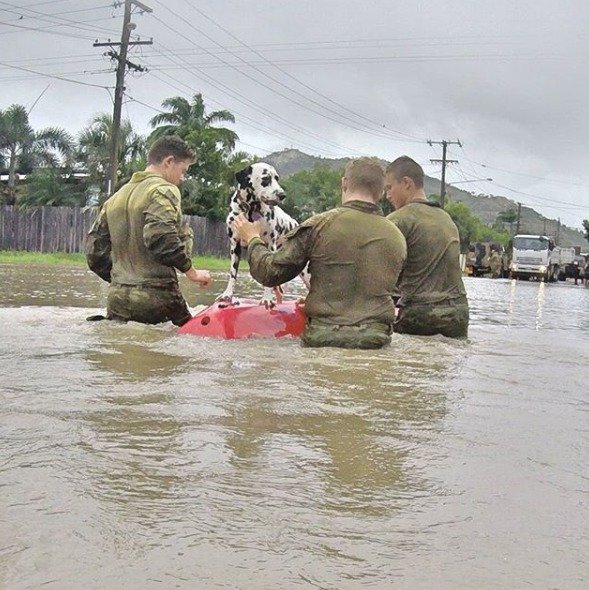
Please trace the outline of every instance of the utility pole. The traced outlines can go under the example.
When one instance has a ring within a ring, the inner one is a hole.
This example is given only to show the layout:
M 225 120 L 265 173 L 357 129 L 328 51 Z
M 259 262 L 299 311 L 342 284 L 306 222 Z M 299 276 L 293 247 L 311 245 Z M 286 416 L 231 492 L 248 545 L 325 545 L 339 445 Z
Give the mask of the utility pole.
M 557 225 L 557 229 L 555 243 L 557 245 L 559 245 L 560 231 L 560 227 L 561 223 L 560 220 L 560 216 L 558 219 Z
M 430 159 L 430 162 L 435 163 L 442 163 L 442 171 L 440 195 L 440 205 L 443 210 L 445 203 L 446 187 L 445 178 L 446 164 L 451 163 L 458 163 L 458 160 L 448 160 L 446 157 L 448 145 L 458 145 L 462 147 L 460 140 L 454 141 L 446 141 L 448 140 L 437 141 L 427 140 L 429 145 L 437 144 L 442 145 L 442 159 Z
M 518 202 L 517 217 L 516 230 L 516 234 L 517 236 L 520 232 L 521 216 L 521 204 L 522 203 Z
M 118 159 L 120 147 L 120 126 L 122 105 L 125 87 L 124 82 L 127 68 L 133 69 L 137 71 L 146 71 L 143 67 L 132 63 L 127 60 L 128 46 L 145 45 L 151 45 L 154 41 L 136 41 L 130 42 L 131 31 L 137 27 L 131 21 L 132 7 L 136 6 L 143 12 L 151 13 L 152 9 L 137 0 L 124 0 L 124 14 L 121 41 L 117 43 L 111 41 L 100 43 L 96 41 L 92 46 L 97 47 L 109 46 L 112 50 L 105 54 L 117 61 L 116 80 L 109 155 L 109 171 L 106 191 L 108 196 L 112 195 L 115 189 L 117 177 Z M 115 2 L 115 8 L 120 6 L 123 2 Z M 119 53 L 111 48 L 120 47 Z

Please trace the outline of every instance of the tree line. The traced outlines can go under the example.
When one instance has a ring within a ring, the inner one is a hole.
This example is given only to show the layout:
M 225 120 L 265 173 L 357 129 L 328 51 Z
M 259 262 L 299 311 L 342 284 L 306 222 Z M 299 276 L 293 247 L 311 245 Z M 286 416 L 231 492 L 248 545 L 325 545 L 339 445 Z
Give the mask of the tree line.
M 0 184 L 0 202 L 25 208 L 45 205 L 62 206 L 80 206 L 99 203 L 105 199 L 112 123 L 111 115 L 99 112 L 75 137 L 58 127 L 36 130 L 32 128 L 26 108 L 21 105 L 12 105 L 0 112 L 0 173 L 8 175 L 8 182 Z M 218 220 L 225 219 L 229 199 L 233 189 L 235 172 L 258 160 L 255 155 L 235 150 L 238 134 L 223 125 L 236 122 L 233 114 L 227 110 L 207 111 L 202 95 L 197 93 L 190 100 L 177 96 L 162 101 L 162 111 L 149 120 L 152 131 L 145 136 L 136 133 L 128 120 L 122 121 L 120 132 L 120 148 L 117 176 L 119 186 L 128 181 L 133 172 L 146 167 L 146 154 L 151 143 L 164 135 L 177 134 L 197 152 L 197 160 L 189 169 L 181 188 L 183 213 Z M 341 195 L 341 171 L 318 164 L 314 169 L 298 172 L 280 181 L 288 196 L 283 208 L 299 221 L 337 205 Z M 512 234 L 516 211 L 501 212 L 493 226 L 485 225 L 462 203 L 448 201 L 444 207 L 459 228 L 462 252 L 474 241 L 491 241 L 506 246 Z M 584 225 L 589 238 L 589 220 Z

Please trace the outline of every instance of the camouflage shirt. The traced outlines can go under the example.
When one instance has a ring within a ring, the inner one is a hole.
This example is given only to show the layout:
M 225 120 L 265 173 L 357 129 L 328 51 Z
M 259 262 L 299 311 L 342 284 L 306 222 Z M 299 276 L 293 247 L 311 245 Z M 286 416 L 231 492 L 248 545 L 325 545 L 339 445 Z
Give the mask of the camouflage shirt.
M 186 253 L 185 246 L 180 230 L 181 219 L 180 194 L 178 187 L 166 181 L 161 175 L 145 171 L 135 173 L 130 181 L 105 202 L 88 236 L 86 248 L 88 264 L 91 270 L 106 281 L 119 285 L 140 286 L 164 286 L 177 283 L 176 269 L 185 272 L 193 265 Z
M 386 217 L 397 226 L 405 237 L 407 244 L 407 259 L 398 286 L 400 296 L 399 305 L 440 303 L 454 299 L 466 297 L 459 260 L 460 250 L 459 234 L 456 226 L 449 215 L 437 205 L 424 201 L 412 201 Z
M 281 249 L 274 253 L 270 252 L 261 239 L 253 238 L 248 245 L 248 259 L 252 276 L 265 286 L 275 286 L 291 280 L 299 274 L 308 262 L 311 275 L 311 287 L 304 306 L 308 318 L 316 318 L 328 324 L 350 326 L 373 322 L 393 323 L 395 315 L 392 292 L 406 256 L 406 246 L 402 234 L 382 216 L 380 208 L 376 205 L 360 201 L 351 201 L 342 206 L 312 217 L 288 234 Z

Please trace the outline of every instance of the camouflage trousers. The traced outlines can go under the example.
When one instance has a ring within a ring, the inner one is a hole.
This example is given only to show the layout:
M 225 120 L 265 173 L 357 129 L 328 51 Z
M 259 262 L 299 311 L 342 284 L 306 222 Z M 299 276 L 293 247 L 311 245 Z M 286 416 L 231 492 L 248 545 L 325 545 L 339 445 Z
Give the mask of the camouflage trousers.
M 441 303 L 429 304 L 413 304 L 399 309 L 397 318 L 393 325 L 394 332 L 399 333 L 419 335 L 431 335 L 440 334 L 444 336 L 455 338 L 466 338 L 468 333 L 469 315 L 469 308 L 466 298 L 459 298 Z
M 353 349 L 379 349 L 391 342 L 391 327 L 387 324 L 375 322 L 351 326 L 345 326 L 330 324 L 314 319 L 309 319 L 301 338 L 303 345 L 309 347 L 333 347 Z
M 170 321 L 180 327 L 192 317 L 186 302 L 177 285 L 170 285 L 163 287 L 155 287 L 116 285 L 111 285 L 108 290 L 107 305 L 107 318 L 122 321 L 135 321 L 148 324 L 155 324 Z

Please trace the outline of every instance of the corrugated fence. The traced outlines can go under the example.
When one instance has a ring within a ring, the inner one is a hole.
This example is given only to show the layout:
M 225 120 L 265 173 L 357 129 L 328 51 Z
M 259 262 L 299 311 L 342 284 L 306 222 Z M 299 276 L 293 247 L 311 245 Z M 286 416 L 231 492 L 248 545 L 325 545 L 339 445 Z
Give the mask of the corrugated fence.
M 0 205 L 0 250 L 12 250 L 42 252 L 84 252 L 85 239 L 97 213 L 97 208 L 63 207 L 53 207 L 47 206 L 24 210 L 14 206 Z M 195 216 L 184 216 L 184 221 L 189 223 L 194 232 L 193 254 L 227 257 L 229 252 L 229 245 L 224 223 Z

